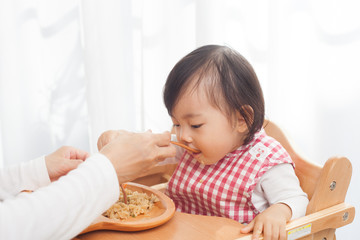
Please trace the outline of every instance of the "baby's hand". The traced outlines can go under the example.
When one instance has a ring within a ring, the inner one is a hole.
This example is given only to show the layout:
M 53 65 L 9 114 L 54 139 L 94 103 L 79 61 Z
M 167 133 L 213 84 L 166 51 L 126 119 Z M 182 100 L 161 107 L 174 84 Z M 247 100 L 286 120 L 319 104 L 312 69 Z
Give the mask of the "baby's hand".
M 53 153 L 46 156 L 45 157 L 46 166 L 48 171 L 49 176 L 51 181 L 55 181 L 56 180 L 62 176 L 67 174 L 70 171 L 74 169 L 88 157 L 90 155 L 86 152 L 72 147 L 66 146 L 64 146 L 59 149 Z
M 246 226 L 241 229 L 241 233 L 248 233 L 253 231 L 252 240 L 256 240 L 259 239 L 260 234 L 263 233 L 264 240 L 286 240 L 286 229 L 285 231 L 286 223 L 291 219 L 292 213 L 290 207 L 281 203 L 271 205 L 271 206 L 261 213 L 255 217 L 256 218 Z

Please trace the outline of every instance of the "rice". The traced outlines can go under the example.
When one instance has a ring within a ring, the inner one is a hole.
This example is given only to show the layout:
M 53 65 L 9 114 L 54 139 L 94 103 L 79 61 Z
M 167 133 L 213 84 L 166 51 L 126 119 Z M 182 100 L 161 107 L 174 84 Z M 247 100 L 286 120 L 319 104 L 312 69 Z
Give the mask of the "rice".
M 125 220 L 131 217 L 136 217 L 141 214 L 145 214 L 149 212 L 153 208 L 154 204 L 159 201 L 158 197 L 153 194 L 149 195 L 145 193 L 140 193 L 126 188 L 125 190 L 127 195 L 127 204 L 124 203 L 122 191 L 120 191 L 120 196 L 117 202 L 110 207 L 103 215 L 111 219 Z

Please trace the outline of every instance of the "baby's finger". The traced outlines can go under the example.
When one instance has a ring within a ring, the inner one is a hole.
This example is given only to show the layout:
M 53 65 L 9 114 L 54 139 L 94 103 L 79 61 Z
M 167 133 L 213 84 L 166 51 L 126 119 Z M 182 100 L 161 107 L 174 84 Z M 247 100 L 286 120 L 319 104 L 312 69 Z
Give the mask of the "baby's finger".
M 264 239 L 268 239 L 270 240 L 274 239 L 278 240 L 278 234 L 277 236 L 275 232 L 274 231 L 273 233 L 274 229 L 272 225 L 273 224 L 266 223 L 268 224 L 265 224 L 263 228 L 264 228 L 264 231 L 263 236 L 264 234 Z M 276 239 L 275 237 L 276 235 Z
M 279 231 L 279 240 L 285 240 L 286 238 L 286 230 L 284 225 L 281 225 Z
M 258 240 L 260 236 L 263 231 L 263 223 L 258 221 L 258 222 L 255 223 L 253 230 L 252 240 Z
M 254 220 L 252 221 L 247 225 L 240 229 L 240 232 L 243 233 L 249 233 L 251 230 L 252 232 L 252 230 L 254 226 Z
M 276 226 L 272 228 L 272 236 L 271 234 L 272 238 L 272 239 L 277 240 L 281 239 L 279 237 L 279 228 Z

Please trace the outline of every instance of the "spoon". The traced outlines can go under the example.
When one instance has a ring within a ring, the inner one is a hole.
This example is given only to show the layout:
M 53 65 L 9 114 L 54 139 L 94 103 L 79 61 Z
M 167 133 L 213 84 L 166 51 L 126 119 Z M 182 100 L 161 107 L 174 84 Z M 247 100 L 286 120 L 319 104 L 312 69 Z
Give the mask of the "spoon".
M 192 148 L 184 144 L 177 142 L 177 139 L 175 134 L 171 134 L 171 143 L 175 145 L 177 145 L 193 153 L 200 153 L 200 151 Z
M 124 203 L 127 204 L 127 195 L 125 190 L 126 184 L 120 184 L 121 190 L 122 190 Z

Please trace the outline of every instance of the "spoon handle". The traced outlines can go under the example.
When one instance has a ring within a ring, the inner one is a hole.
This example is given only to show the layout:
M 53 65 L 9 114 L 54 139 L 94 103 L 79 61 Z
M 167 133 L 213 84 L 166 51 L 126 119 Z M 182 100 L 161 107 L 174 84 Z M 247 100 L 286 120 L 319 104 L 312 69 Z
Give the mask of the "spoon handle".
M 197 150 L 196 150 L 185 145 L 181 143 L 173 141 L 171 141 L 172 144 L 177 145 L 185 149 L 194 153 L 198 153 L 201 151 Z
M 126 184 L 120 184 L 121 189 L 123 194 L 124 203 L 127 204 L 127 195 L 125 190 Z

